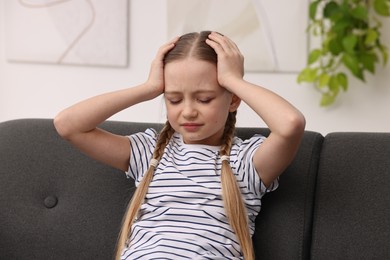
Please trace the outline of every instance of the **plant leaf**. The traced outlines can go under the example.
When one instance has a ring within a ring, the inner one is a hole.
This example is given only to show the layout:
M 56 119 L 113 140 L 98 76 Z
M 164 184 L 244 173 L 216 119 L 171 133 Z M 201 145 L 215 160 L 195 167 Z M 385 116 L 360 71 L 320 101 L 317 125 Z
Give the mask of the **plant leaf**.
M 343 51 L 342 40 L 342 39 L 337 37 L 338 38 L 333 38 L 333 39 L 329 41 L 329 46 L 328 44 L 329 50 L 334 56 L 340 55 L 339 54 Z
M 360 5 L 356 7 L 351 11 L 352 16 L 357 19 L 360 20 L 366 21 L 368 18 L 368 12 L 367 8 L 361 5 Z
M 374 8 L 374 9 L 379 15 L 386 16 L 390 16 L 390 5 L 388 0 L 374 0 L 373 4 Z
M 337 78 L 340 85 L 344 91 L 347 91 L 348 89 L 348 79 L 345 73 L 341 72 L 337 74 Z
M 319 77 L 318 87 L 320 87 L 320 88 L 328 85 L 330 78 L 330 76 L 326 73 L 322 73 Z
M 334 103 L 335 99 L 335 96 L 328 93 L 323 93 L 322 96 L 320 103 L 321 106 L 328 106 Z
M 360 55 L 359 54 L 359 59 L 364 68 L 371 72 L 371 73 L 375 73 L 375 64 L 378 60 L 378 58 L 375 54 L 371 53 L 364 53 Z
M 319 69 L 313 69 L 309 67 L 308 67 L 304 69 L 299 73 L 297 80 L 298 83 L 307 82 L 311 83 L 315 81 L 317 74 L 317 70 Z
M 377 40 L 379 35 L 377 31 L 373 29 L 369 29 L 367 32 L 364 42 L 366 46 L 369 46 L 374 44 Z
M 321 54 L 321 50 L 319 49 L 316 49 L 312 50 L 309 54 L 308 61 L 308 65 L 310 65 L 317 61 L 320 58 Z
M 342 39 L 342 45 L 344 49 L 347 53 L 353 54 L 354 53 L 354 49 L 356 45 L 358 40 L 356 35 L 351 34 Z
M 338 77 L 336 76 L 332 76 L 331 78 L 330 76 L 329 84 L 329 88 L 331 91 L 332 92 L 336 95 L 337 95 L 339 91 L 339 87 L 340 85 L 338 81 Z
M 317 8 L 320 1 L 318 0 L 316 1 L 314 1 L 310 3 L 309 10 L 309 16 L 311 20 L 315 20 L 315 19 L 317 12 Z
M 388 52 L 386 46 L 380 45 L 378 47 L 382 55 L 383 59 L 383 65 L 386 65 L 388 60 Z
M 341 19 L 337 20 L 333 26 L 332 27 L 332 31 L 333 31 L 338 34 L 343 34 L 344 36 L 344 30 L 348 28 L 349 26 L 353 26 L 353 19 L 352 19 L 349 17 L 344 17 Z
M 364 77 L 361 68 L 360 68 L 358 59 L 354 56 L 347 53 L 345 53 L 342 58 L 342 61 L 345 66 L 351 71 L 354 76 L 363 81 L 364 81 Z
M 339 11 L 339 5 L 334 1 L 329 1 L 324 8 L 323 15 L 326 18 L 330 18 L 336 13 Z

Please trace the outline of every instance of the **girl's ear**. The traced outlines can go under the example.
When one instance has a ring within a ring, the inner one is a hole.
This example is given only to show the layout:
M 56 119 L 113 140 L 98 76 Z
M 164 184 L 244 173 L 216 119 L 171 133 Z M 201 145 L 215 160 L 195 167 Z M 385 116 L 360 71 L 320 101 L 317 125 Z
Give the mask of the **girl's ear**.
M 232 96 L 231 104 L 230 102 L 229 112 L 233 112 L 237 110 L 241 102 L 241 99 L 237 96 L 234 94 Z

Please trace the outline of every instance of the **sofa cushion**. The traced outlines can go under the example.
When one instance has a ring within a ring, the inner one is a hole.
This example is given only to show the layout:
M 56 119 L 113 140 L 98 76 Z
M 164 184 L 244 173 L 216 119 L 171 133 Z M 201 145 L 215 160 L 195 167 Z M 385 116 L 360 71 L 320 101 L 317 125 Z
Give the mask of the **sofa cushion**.
M 44 119 L 6 121 L 0 124 L 0 259 L 112 259 L 113 252 L 123 213 L 133 190 L 133 183 L 127 179 L 123 173 L 94 161 L 79 152 L 59 137 L 54 128 L 52 120 Z
M 330 133 L 325 139 L 321 156 L 319 169 L 313 232 L 312 259 L 390 259 L 390 137 L 390 133 Z
M 309 259 L 312 229 L 312 217 L 317 171 L 322 142 L 324 138 L 321 134 L 314 132 L 306 131 L 295 159 L 280 177 L 280 184 L 277 190 L 264 196 L 262 200 L 262 209 L 256 221 L 256 229 L 254 237 L 254 243 L 257 259 L 263 259 L 282 260 L 287 259 L 291 260 L 296 259 Z

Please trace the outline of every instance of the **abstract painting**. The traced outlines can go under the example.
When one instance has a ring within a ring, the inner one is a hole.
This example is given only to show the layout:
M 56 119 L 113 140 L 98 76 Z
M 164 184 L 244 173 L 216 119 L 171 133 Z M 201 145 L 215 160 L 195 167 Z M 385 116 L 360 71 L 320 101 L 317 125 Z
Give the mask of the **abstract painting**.
M 69 0 L 14 0 L 5 2 L 5 21 L 7 60 L 17 62 L 32 62 L 56 64 L 64 64 L 98 66 L 127 66 L 128 60 L 128 0 L 79 0 L 75 1 Z
M 235 41 L 240 48 L 245 57 L 245 67 L 247 71 L 282 72 L 296 72 L 306 65 L 306 60 L 308 49 L 308 38 L 306 34 L 306 28 L 308 24 L 307 12 L 308 8 L 308 0 L 212 0 L 193 0 L 189 1 L 175 0 L 167 0 L 167 32 L 170 37 L 193 31 L 214 30 L 226 35 Z

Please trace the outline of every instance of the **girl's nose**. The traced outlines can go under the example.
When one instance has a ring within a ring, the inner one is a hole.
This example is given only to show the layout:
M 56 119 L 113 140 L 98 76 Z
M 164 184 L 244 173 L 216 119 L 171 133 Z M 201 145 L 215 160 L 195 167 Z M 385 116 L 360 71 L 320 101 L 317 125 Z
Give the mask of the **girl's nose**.
M 186 118 L 193 118 L 197 116 L 197 111 L 196 109 L 191 102 L 186 102 L 184 105 L 183 112 L 183 116 Z

